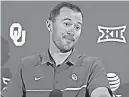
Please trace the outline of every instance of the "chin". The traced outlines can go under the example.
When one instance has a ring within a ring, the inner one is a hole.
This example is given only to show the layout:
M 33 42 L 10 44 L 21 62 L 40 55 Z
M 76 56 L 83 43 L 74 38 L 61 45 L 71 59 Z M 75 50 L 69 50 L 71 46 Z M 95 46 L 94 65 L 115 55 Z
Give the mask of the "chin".
M 65 47 L 61 49 L 61 52 L 65 53 L 68 52 L 73 49 L 73 45 L 72 47 Z
M 70 49 L 62 49 L 60 50 L 62 53 L 66 53 L 70 51 Z
M 61 52 L 64 53 L 68 52 L 75 47 L 75 44 L 71 43 L 72 44 L 69 44 L 61 42 L 60 45 L 56 46 L 58 47 L 58 50 L 59 48 Z

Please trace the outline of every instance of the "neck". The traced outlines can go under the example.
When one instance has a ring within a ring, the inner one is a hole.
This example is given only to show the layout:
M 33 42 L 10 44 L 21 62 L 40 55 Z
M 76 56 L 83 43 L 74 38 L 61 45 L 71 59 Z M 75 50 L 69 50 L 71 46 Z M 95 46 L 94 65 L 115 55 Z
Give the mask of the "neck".
M 50 44 L 49 49 L 50 53 L 55 61 L 56 61 L 56 64 L 60 63 L 66 59 L 70 54 L 72 51 L 71 49 L 69 52 L 63 53 L 58 49 L 52 40 L 50 40 Z
M 68 52 L 64 53 L 59 50 L 52 40 L 50 40 L 50 41 L 49 45 L 50 43 L 49 48 L 50 52 L 52 55 L 55 54 L 62 55 L 66 55 L 72 52 L 72 50 L 71 50 Z
M 52 40 L 50 40 L 49 50 L 52 55 L 55 54 L 57 54 L 62 53 L 60 51 L 56 46 Z

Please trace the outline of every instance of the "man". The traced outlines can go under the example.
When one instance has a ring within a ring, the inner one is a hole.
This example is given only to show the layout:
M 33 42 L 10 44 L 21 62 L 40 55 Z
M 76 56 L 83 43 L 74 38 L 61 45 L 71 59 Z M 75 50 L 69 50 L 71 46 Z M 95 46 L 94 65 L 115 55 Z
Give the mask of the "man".
M 7 40 L 5 40 L 1 35 L 1 54 L 2 52 L 1 56 L 2 54 L 1 61 L 1 91 L 5 89 L 12 76 L 10 69 L 5 66 L 7 61 L 8 61 L 10 56 L 9 55 L 9 45 Z
M 81 34 L 82 22 L 83 16 L 81 11 L 79 7 L 75 5 L 68 3 L 63 2 L 63 3 L 58 4 L 51 12 L 49 18 L 50 19 L 46 21 L 47 28 L 50 34 L 50 42 L 49 49 L 47 49 L 44 53 L 30 56 L 23 59 L 18 69 L 16 74 L 12 79 L 12 80 L 8 86 L 8 88 L 2 93 L 3 97 L 110 97 L 112 96 L 106 76 L 103 65 L 101 63 L 96 57 L 89 57 L 78 53 L 75 49 L 75 45 L 77 42 Z

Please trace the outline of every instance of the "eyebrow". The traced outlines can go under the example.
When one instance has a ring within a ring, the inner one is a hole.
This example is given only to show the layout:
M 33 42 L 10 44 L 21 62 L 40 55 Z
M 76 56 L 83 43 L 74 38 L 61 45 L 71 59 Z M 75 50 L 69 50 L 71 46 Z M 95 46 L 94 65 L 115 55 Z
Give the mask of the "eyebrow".
M 68 18 L 66 18 L 61 21 L 69 20 L 72 21 L 72 19 Z
M 67 20 L 72 21 L 72 19 L 68 18 L 66 18 L 61 21 L 63 21 Z M 82 25 L 82 22 L 78 22 L 80 21 L 76 22 Z
M 78 23 L 82 25 L 82 22 L 78 22 Z

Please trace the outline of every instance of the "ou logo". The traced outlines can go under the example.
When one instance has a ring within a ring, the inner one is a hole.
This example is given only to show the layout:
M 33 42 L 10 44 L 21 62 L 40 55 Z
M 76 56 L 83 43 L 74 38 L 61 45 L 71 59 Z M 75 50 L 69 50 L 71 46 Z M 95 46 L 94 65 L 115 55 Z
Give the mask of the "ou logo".
M 77 81 L 78 79 L 77 75 L 76 74 L 72 74 L 72 79 L 73 81 Z
M 10 37 L 13 41 L 16 46 L 21 46 L 25 43 L 26 31 L 24 30 L 22 30 L 22 26 L 18 23 L 13 23 L 10 27 Z M 21 41 L 20 42 L 18 41 L 21 37 Z

